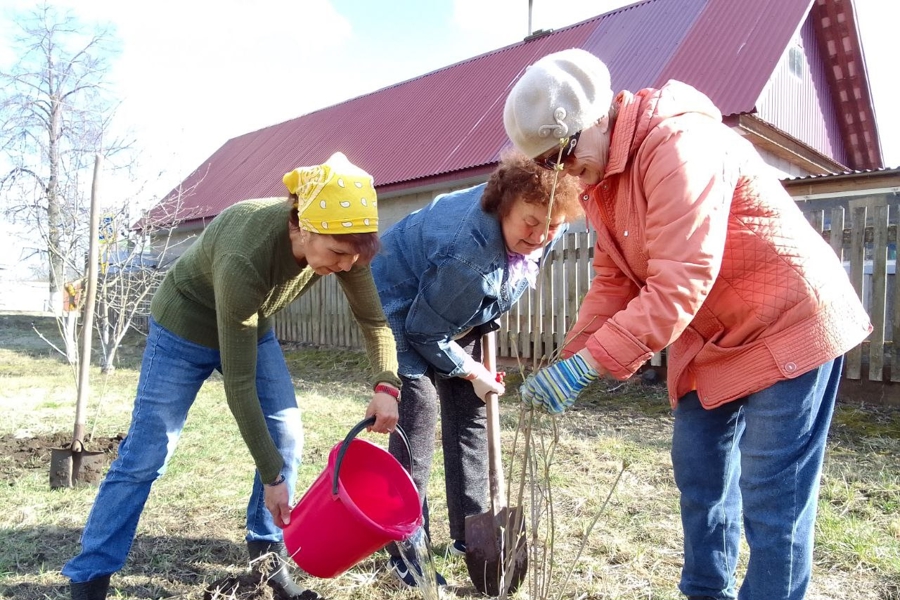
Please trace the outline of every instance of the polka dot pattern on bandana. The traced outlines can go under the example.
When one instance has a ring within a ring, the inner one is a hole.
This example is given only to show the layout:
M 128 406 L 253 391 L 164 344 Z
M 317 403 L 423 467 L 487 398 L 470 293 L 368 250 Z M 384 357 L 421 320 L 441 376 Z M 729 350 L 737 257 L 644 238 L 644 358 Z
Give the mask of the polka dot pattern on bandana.
M 343 154 L 337 152 L 325 164 L 315 167 L 302 167 L 284 175 L 284 182 L 290 192 L 298 196 L 297 207 L 300 226 L 308 231 L 332 234 L 378 232 L 377 198 L 371 176 L 349 162 Z

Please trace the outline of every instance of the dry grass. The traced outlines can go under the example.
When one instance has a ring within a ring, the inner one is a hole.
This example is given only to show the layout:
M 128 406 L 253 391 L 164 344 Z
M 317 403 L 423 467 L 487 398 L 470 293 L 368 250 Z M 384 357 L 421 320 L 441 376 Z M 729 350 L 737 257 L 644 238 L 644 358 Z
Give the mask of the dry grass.
M 662 389 L 637 383 L 594 387 L 558 422 L 559 438 L 552 475 L 556 526 L 554 548 L 561 567 L 568 567 L 585 538 L 585 533 L 625 462 L 629 463 L 603 516 L 597 521 L 565 590 L 557 589 L 562 598 L 676 599 L 681 550 L 677 492 L 672 479 L 669 452 L 671 418 Z M 227 575 L 243 573 L 247 567 L 242 524 L 253 464 L 225 407 L 220 379 L 214 377 L 202 390 L 168 472 L 155 484 L 126 567 L 113 578 L 114 598 L 201 598 L 206 585 Z M 828 600 L 851 597 L 868 600 L 900 600 L 900 411 L 841 405 L 837 414 L 823 479 L 814 580 L 809 599 Z M 91 486 L 51 492 L 48 485 L 48 464 L 20 464 L 0 485 L 0 596 L 27 600 L 67 598 L 60 567 L 78 549 L 78 536 L 96 492 Z M 21 317 L 0 318 L 0 437 L 25 437 L 72 430 L 75 392 L 71 369 L 41 343 Z M 287 348 L 287 357 L 304 413 L 306 444 L 298 489 L 305 490 L 322 469 L 329 449 L 362 417 L 366 402 L 364 356 L 349 352 Z M 89 412 L 96 436 L 112 436 L 127 429 L 142 340 L 135 336 L 114 375 L 106 380 L 95 370 Z M 421 594 L 400 588 L 386 569 L 386 556 L 380 552 L 334 580 L 309 580 L 308 585 L 333 600 L 419 598 Z M 431 485 L 436 566 L 450 581 L 446 598 L 475 598 L 463 559 L 446 555 L 448 537 L 439 450 Z M 520 410 L 512 400 L 502 402 L 504 443 L 510 446 Z M 37 324 L 49 336 L 56 330 L 50 321 Z M 383 445 L 384 437 L 366 434 L 367 438 Z

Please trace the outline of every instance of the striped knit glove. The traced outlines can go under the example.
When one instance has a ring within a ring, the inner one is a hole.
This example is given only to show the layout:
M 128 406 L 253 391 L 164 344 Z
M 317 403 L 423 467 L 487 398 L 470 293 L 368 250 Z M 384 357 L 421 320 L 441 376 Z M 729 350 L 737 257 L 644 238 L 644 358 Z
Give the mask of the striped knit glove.
M 527 378 L 520 388 L 522 401 L 535 407 L 544 409 L 551 414 L 558 414 L 570 406 L 584 387 L 599 377 L 597 371 L 590 367 L 582 357 L 576 354 L 569 358 L 555 363 L 539 371 Z

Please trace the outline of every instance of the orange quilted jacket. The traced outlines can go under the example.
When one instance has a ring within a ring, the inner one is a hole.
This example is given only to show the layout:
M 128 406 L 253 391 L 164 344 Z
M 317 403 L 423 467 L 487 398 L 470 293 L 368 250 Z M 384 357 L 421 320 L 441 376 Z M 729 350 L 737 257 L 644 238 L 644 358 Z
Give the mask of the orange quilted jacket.
M 586 215 L 598 234 L 594 260 L 595 276 L 564 349 L 566 356 L 586 347 L 595 359 L 620 380 L 631 376 L 652 354 L 668 347 L 668 389 L 673 406 L 681 396 L 696 388 L 702 404 L 710 409 L 811 370 L 858 345 L 871 331 L 870 321 L 834 252 L 807 222 L 796 205 L 750 144 L 721 122 L 721 115 L 708 98 L 686 84 L 671 81 L 658 90 L 647 89 L 633 95 L 623 91 L 615 98 L 620 110 L 613 130 L 609 163 L 604 179 L 584 194 Z

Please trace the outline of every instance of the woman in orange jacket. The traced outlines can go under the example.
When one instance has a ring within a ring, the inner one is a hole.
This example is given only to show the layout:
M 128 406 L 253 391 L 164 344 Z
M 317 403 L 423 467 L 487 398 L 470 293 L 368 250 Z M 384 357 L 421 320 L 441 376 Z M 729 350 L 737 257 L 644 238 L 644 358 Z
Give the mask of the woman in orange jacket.
M 548 55 L 532 65 L 510 91 L 504 111 L 505 129 L 515 145 L 538 163 L 578 178 L 587 186 L 583 196 L 587 217 L 597 232 L 593 281 L 567 340 L 561 360 L 529 377 L 520 389 L 523 400 L 555 414 L 570 406 L 585 385 L 603 374 L 625 380 L 655 353 L 668 348 L 668 389 L 675 416 L 672 451 L 675 480 L 680 491 L 685 554 L 680 589 L 689 599 L 803 599 L 810 578 L 816 502 L 825 444 L 841 374 L 842 355 L 862 341 L 872 329 L 869 320 L 836 255 L 811 226 L 751 145 L 722 122 L 720 112 L 703 93 L 674 80 L 659 88 L 613 94 L 606 65 L 588 52 L 572 49 Z M 735 577 L 742 519 L 751 557 L 738 595 Z

